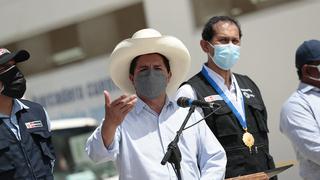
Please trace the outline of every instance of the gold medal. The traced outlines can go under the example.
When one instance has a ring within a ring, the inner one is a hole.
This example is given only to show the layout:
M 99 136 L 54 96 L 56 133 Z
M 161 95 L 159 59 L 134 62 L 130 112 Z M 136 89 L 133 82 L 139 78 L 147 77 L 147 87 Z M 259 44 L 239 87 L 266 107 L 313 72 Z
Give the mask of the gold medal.
M 251 148 L 254 144 L 254 139 L 253 135 L 246 130 L 245 131 L 244 135 L 243 133 L 243 137 L 242 139 L 244 143 L 249 149 L 251 152 Z

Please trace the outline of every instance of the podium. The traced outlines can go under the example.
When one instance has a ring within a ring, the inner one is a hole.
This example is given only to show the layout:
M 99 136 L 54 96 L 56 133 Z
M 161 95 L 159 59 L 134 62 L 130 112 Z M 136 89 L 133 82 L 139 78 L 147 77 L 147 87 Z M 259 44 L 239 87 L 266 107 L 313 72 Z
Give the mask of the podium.
M 251 174 L 246 175 L 242 176 L 235 177 L 226 179 L 227 180 L 263 180 L 271 178 L 284 171 L 293 166 L 293 164 L 287 164 L 289 165 L 282 166 L 262 172 Z

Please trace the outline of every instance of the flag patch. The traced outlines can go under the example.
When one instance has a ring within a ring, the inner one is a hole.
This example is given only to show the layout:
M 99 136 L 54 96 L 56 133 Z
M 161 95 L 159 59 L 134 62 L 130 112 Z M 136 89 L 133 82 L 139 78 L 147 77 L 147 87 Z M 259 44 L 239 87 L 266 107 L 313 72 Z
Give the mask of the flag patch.
M 207 102 L 212 102 L 220 100 L 223 100 L 221 96 L 219 95 L 211 95 L 206 97 L 203 99 Z
M 38 128 L 39 127 L 43 127 L 42 121 L 38 120 L 37 121 L 33 121 L 25 123 L 25 124 L 27 128 L 27 129 Z

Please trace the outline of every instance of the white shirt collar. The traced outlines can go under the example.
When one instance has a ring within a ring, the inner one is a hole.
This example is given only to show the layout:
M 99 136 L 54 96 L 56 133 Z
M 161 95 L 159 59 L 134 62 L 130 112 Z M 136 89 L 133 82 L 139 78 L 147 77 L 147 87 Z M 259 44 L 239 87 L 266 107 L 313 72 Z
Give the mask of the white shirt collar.
M 147 104 L 138 97 L 137 96 L 137 101 L 135 106 L 135 110 L 138 115 L 144 108 L 151 109 Z M 163 107 L 163 108 L 170 107 L 171 107 L 171 105 L 175 108 L 177 108 L 178 107 L 176 103 L 173 103 L 175 102 L 171 100 L 167 97 L 166 96 L 166 101 L 164 106 Z
M 206 70 L 208 73 L 210 78 L 216 82 L 219 87 L 227 86 L 225 84 L 225 81 L 223 77 L 222 77 L 217 73 L 204 64 L 203 66 Z M 234 75 L 231 72 L 231 79 L 230 92 L 231 90 L 235 91 L 234 83 L 235 79 Z
M 315 91 L 320 92 L 320 89 L 314 86 L 301 82 L 299 84 L 298 90 L 302 92 L 303 93 L 307 93 L 309 91 Z

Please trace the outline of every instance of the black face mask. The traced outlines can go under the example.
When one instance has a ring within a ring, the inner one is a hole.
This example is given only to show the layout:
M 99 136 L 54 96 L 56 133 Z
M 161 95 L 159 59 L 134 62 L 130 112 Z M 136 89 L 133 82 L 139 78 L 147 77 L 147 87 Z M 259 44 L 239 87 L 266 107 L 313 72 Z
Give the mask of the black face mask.
M 0 81 L 1 81 L 4 88 L 2 92 L 0 93 L 2 94 L 9 97 L 16 98 L 22 98 L 26 90 L 26 81 L 23 74 L 20 71 L 16 66 L 15 66 L 11 68 L 11 69 L 4 73 L 0 75 Z

